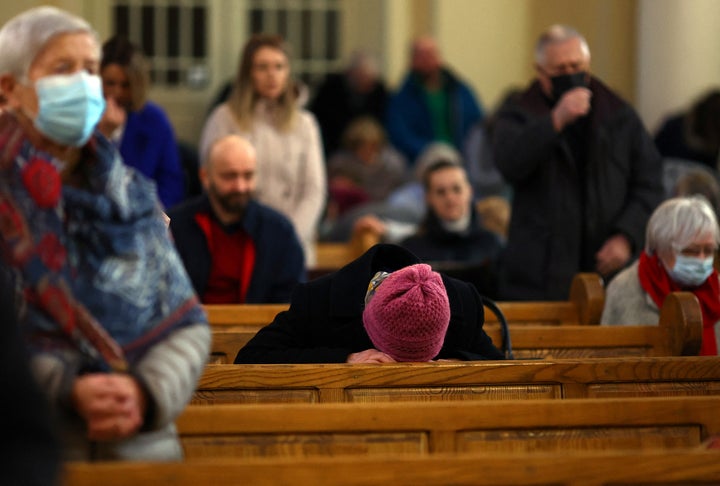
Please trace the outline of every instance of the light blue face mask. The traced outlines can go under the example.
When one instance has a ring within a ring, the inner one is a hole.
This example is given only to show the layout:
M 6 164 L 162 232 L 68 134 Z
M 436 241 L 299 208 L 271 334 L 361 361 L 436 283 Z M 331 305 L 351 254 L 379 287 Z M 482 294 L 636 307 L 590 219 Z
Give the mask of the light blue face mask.
M 80 71 L 71 75 L 52 75 L 41 78 L 34 83 L 39 105 L 38 113 L 34 121 L 35 128 L 52 140 L 62 145 L 79 147 L 87 142 L 101 117 L 105 107 L 101 81 L 99 76 L 90 74 L 85 71 Z
M 676 259 L 673 269 L 669 270 L 670 277 L 679 284 L 686 286 L 696 287 L 700 285 L 712 274 L 713 268 L 713 256 L 705 258 L 690 257 L 679 254 Z

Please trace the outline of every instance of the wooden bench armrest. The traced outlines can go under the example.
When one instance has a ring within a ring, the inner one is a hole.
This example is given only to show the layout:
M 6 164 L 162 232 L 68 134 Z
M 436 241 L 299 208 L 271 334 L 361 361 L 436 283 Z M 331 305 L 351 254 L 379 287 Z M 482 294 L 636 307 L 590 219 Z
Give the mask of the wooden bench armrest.
M 570 301 L 574 303 L 578 307 L 579 320 L 578 324 L 596 325 L 600 324 L 605 298 L 605 291 L 601 277 L 595 273 L 579 273 L 573 278 L 570 291 Z
M 660 314 L 659 326 L 667 331 L 667 347 L 672 350 L 672 354 L 678 356 L 693 356 L 698 354 L 701 349 L 703 328 L 702 315 L 699 302 L 696 296 L 690 292 L 673 292 L 668 295 L 663 303 Z

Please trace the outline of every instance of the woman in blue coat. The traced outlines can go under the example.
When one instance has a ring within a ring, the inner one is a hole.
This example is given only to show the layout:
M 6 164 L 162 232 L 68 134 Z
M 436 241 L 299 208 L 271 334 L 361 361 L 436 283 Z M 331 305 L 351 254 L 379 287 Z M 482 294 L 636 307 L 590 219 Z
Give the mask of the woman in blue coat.
M 182 201 L 185 193 L 185 182 L 173 128 L 162 108 L 146 99 L 149 86 L 149 78 L 144 58 L 140 50 L 121 35 L 107 40 L 103 46 L 101 69 L 104 94 L 107 101 L 107 110 L 99 125 L 100 130 L 116 143 L 125 163 L 134 168 L 155 182 L 160 200 L 167 209 Z

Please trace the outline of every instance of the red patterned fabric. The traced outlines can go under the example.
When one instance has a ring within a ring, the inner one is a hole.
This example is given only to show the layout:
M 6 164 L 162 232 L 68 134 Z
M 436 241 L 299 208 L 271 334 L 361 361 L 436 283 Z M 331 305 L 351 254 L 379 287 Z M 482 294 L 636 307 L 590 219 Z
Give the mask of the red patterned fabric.
M 650 296 L 658 307 L 661 308 L 665 298 L 672 291 L 689 291 L 696 295 L 700 303 L 703 320 L 703 337 L 700 355 L 718 355 L 714 326 L 720 319 L 720 285 L 716 269 L 701 286 L 693 288 L 684 288 L 670 278 L 662 263 L 656 255 L 649 256 L 643 251 L 640 256 L 638 270 L 638 274 L 641 286 Z
M 31 197 L 40 208 L 46 209 L 55 207 L 58 203 L 60 199 L 61 189 L 61 183 L 59 174 L 57 170 L 52 164 L 45 160 L 39 158 L 35 158 L 28 163 L 22 170 L 22 181 Z

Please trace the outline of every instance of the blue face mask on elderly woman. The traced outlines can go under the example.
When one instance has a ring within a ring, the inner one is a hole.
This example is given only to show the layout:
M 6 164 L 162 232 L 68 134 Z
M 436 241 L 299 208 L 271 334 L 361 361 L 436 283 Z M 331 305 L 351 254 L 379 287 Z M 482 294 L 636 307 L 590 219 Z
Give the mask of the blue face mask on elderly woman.
M 685 286 L 697 287 L 706 281 L 713 271 L 713 256 L 705 258 L 692 257 L 679 254 L 676 259 L 674 267 L 668 271 L 670 276 L 675 282 Z
M 87 142 L 101 117 L 105 107 L 101 81 L 99 76 L 90 74 L 85 71 L 80 71 L 70 75 L 51 75 L 38 79 L 35 84 L 39 107 L 34 122 L 35 127 L 46 136 L 54 141 L 63 145 L 79 147 Z

